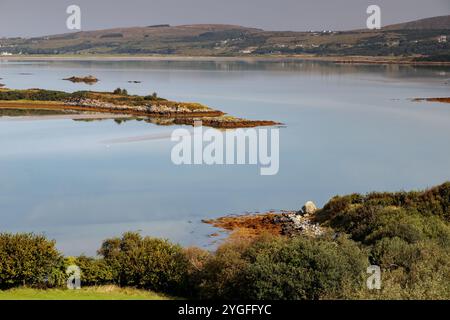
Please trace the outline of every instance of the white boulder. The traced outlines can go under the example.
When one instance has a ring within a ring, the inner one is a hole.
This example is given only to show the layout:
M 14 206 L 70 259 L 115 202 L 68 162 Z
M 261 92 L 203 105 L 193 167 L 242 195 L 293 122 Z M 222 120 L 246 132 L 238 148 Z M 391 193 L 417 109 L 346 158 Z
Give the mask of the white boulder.
M 311 201 L 307 201 L 303 207 L 302 206 L 302 211 L 304 215 L 310 215 L 314 214 L 317 210 L 318 209 L 316 205 Z

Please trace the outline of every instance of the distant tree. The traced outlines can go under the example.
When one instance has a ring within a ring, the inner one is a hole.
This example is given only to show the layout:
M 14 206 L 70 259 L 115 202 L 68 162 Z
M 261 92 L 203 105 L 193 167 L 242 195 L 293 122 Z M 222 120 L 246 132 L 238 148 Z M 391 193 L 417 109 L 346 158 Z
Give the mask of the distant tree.
M 49 240 L 44 236 L 30 233 L 19 233 L 15 234 L 7 233 L 0 233 L 0 289 L 7 289 L 20 286 L 42 287 L 53 287 L 63 285 L 65 275 L 64 260 L 62 254 L 57 250 L 55 241 Z

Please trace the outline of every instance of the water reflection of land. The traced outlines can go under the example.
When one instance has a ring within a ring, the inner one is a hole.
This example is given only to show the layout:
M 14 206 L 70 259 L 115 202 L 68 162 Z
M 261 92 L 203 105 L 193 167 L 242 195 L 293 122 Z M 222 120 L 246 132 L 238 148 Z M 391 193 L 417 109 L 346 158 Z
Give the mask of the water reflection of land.
M 124 121 L 128 119 L 127 115 L 114 114 L 86 113 L 81 113 L 69 110 L 59 110 L 37 109 L 16 109 L 0 108 L 0 121 L 19 121 L 42 120 L 58 120 L 69 119 L 77 121 L 90 121 L 110 119 L 119 119 Z
M 54 58 L 46 57 L 28 57 L 16 58 L 7 60 L 6 64 L 42 64 L 50 66 L 78 67 L 82 65 L 88 68 L 98 65 L 102 65 L 111 69 L 122 68 L 140 70 L 146 69 L 161 70 L 171 69 L 180 70 L 236 71 L 272 71 L 308 74 L 324 76 L 338 74 L 342 75 L 360 73 L 382 73 L 384 77 L 395 79 L 406 79 L 410 80 L 417 77 L 420 70 L 420 78 L 430 79 L 450 72 L 450 65 L 436 64 L 407 64 L 397 63 L 386 58 L 379 63 L 375 63 L 369 59 L 362 60 L 357 57 L 346 58 L 330 57 L 282 57 L 262 58 L 226 57 L 222 58 L 214 57 L 122 57 L 83 58 L 59 57 Z
M 0 120 L 20 120 L 24 121 L 37 120 L 55 120 L 70 119 L 77 121 L 91 122 L 112 119 L 119 125 L 127 121 L 142 121 L 151 124 L 161 126 L 184 125 L 193 126 L 197 118 L 157 116 L 139 116 L 104 112 L 100 113 L 80 111 L 75 111 L 68 109 L 38 109 L 6 108 L 0 107 Z M 279 123 L 268 121 L 248 120 L 230 117 L 206 117 L 202 119 L 203 125 L 220 129 L 228 129 L 241 128 L 260 126 L 282 125 Z
M 55 120 L 70 119 L 75 121 L 90 122 L 105 120 L 110 119 L 119 125 L 128 121 L 141 121 L 152 124 L 163 126 L 177 125 L 177 118 L 157 117 L 140 117 L 121 114 L 97 113 L 86 113 L 69 110 L 32 109 L 0 108 L 0 121 L 11 120 Z

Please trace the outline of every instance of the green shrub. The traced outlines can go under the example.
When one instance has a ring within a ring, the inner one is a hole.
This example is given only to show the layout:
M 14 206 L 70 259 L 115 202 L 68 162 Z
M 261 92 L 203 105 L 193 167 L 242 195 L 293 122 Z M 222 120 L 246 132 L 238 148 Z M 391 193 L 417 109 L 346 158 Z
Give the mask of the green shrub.
M 208 259 L 203 264 L 203 266 L 196 278 L 195 290 L 201 299 L 238 299 L 239 295 L 238 288 L 240 279 L 239 278 L 248 263 L 243 257 L 243 254 L 251 242 L 239 240 L 226 242 L 218 247 L 215 253 L 210 255 Z
M 141 236 L 137 233 L 127 232 L 120 238 L 106 239 L 98 253 L 103 256 L 106 263 L 111 269 L 111 271 L 118 283 L 123 286 L 132 286 L 170 293 L 180 293 L 185 287 L 188 270 L 188 262 L 181 247 L 164 240 Z
M 355 241 L 360 241 L 367 245 L 373 244 L 379 239 L 397 237 L 403 239 L 409 243 L 412 243 L 427 239 L 431 239 L 444 246 L 450 246 L 450 227 L 446 221 L 442 219 L 440 215 L 427 214 L 422 211 L 418 211 L 416 206 L 410 207 L 385 206 L 368 204 L 353 204 L 342 211 L 333 213 L 331 219 L 327 221 L 321 221 L 339 231 L 350 234 Z
M 13 91 L 0 91 L 0 100 L 21 100 L 26 99 L 26 96 L 24 92 L 23 91 L 15 90 Z
M 114 275 L 112 270 L 110 266 L 102 259 L 98 259 L 82 255 L 72 259 L 69 264 L 73 264 L 78 266 L 81 271 L 81 286 L 96 286 L 101 285 L 110 284 L 114 283 Z
M 249 245 L 227 244 L 219 248 L 217 253 L 205 264 L 203 282 L 199 284 L 201 298 L 242 299 L 304 299 L 343 298 L 343 288 L 350 285 L 359 289 L 363 284 L 363 275 L 368 265 L 367 255 L 353 242 L 343 237 L 334 240 L 330 238 L 316 239 L 300 236 L 295 238 L 271 237 L 260 237 Z
M 184 290 L 182 290 L 184 295 L 188 297 L 197 297 L 199 293 L 197 285 L 202 282 L 202 272 L 206 263 L 211 257 L 212 253 L 197 247 L 189 247 L 183 249 L 183 254 L 188 262 L 187 269 L 187 281 Z
M 19 234 L 0 233 L 0 289 L 9 288 L 19 286 L 42 286 L 49 287 L 61 285 L 64 281 L 65 277 L 64 260 L 62 256 L 55 247 L 55 242 L 47 240 L 44 236 L 29 233 Z
M 330 222 L 331 226 L 339 228 L 348 226 L 349 221 L 356 226 L 358 221 L 368 221 L 367 219 L 381 208 L 385 208 L 390 206 L 402 208 L 410 212 L 416 212 L 427 217 L 432 216 L 438 216 L 450 222 L 450 181 L 441 185 L 422 192 L 415 191 L 411 192 L 381 193 L 372 193 L 365 195 L 356 194 L 345 196 L 337 196 L 331 199 L 324 207 L 318 215 L 318 219 L 323 222 L 325 221 Z M 356 209 L 360 210 L 357 215 L 359 220 L 349 219 L 346 217 L 349 212 Z
M 298 237 L 288 240 L 278 239 L 268 242 L 257 242 L 245 252 L 244 256 L 249 263 L 242 276 L 242 298 L 247 297 L 251 299 L 306 299 L 343 298 L 342 293 L 343 287 L 349 284 L 356 288 L 361 287 L 363 283 L 363 274 L 368 265 L 367 257 L 357 246 L 354 242 L 341 238 L 336 241 L 328 239 L 315 239 L 304 237 Z
M 70 94 L 65 92 L 49 90 L 33 90 L 29 95 L 28 99 L 32 100 L 45 101 L 62 101 L 68 99 L 70 96 Z
M 348 233 L 352 239 L 361 243 L 369 253 L 370 262 L 380 266 L 382 271 L 382 290 L 376 293 L 365 290 L 355 292 L 353 297 L 366 298 L 389 299 L 450 299 L 450 293 L 450 182 L 422 192 L 373 193 L 364 196 L 360 195 L 353 195 L 333 198 L 318 214 L 318 221 L 333 228 L 339 232 Z
M 371 259 L 373 263 L 379 265 L 382 271 L 382 290 L 377 294 L 377 298 L 390 299 L 449 299 L 450 295 L 450 256 L 448 248 L 444 248 L 428 240 L 415 243 L 411 243 L 396 237 L 394 238 L 385 238 L 377 242 L 374 246 L 371 253 Z

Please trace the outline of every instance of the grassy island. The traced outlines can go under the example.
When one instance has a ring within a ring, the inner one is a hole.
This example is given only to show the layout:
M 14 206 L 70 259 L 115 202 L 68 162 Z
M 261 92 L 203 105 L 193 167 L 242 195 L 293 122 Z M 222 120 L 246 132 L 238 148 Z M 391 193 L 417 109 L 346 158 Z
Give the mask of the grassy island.
M 203 125 L 218 128 L 238 128 L 264 126 L 277 125 L 275 121 L 248 120 L 227 115 L 223 112 L 198 103 L 176 102 L 161 98 L 154 94 L 146 96 L 131 95 L 124 89 L 119 88 L 111 92 L 79 91 L 71 93 L 66 92 L 40 89 L 14 90 L 6 89 L 0 89 L 0 109 L 15 110 L 49 110 L 57 112 L 64 111 L 68 112 L 121 114 L 126 115 L 170 119 L 170 124 L 182 124 L 193 125 L 195 120 L 201 120 Z

